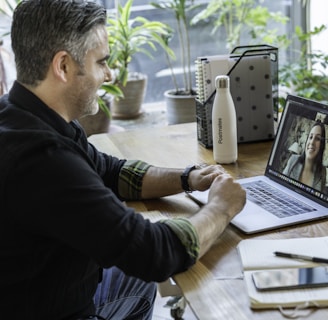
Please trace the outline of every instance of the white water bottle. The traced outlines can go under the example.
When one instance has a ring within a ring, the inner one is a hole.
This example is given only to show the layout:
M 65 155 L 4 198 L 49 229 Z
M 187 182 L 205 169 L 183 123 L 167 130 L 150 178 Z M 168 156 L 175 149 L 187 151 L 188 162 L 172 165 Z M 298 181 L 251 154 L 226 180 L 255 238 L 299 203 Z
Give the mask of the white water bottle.
M 224 75 L 220 75 L 215 78 L 216 93 L 213 105 L 212 114 L 212 123 L 213 145 L 213 156 L 215 161 L 220 164 L 227 164 L 236 162 L 238 153 L 237 140 L 237 132 L 236 113 L 234 104 L 230 90 L 230 81 L 229 76 Z

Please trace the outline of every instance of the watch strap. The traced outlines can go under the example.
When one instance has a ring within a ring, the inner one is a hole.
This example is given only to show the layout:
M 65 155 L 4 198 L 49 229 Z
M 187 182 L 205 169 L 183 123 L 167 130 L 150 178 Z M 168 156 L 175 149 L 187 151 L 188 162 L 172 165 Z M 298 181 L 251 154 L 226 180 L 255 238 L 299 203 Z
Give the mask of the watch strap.
M 183 190 L 188 193 L 193 191 L 190 187 L 188 181 L 189 176 L 190 172 L 196 169 L 198 169 L 198 166 L 196 165 L 191 165 L 186 167 L 181 176 L 181 185 Z

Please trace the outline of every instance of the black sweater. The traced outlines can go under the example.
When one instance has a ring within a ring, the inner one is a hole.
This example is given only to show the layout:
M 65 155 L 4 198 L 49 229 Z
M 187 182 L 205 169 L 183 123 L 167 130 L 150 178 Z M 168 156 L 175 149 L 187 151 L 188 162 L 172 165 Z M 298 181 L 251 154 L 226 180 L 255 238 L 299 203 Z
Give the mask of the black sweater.
M 116 265 L 126 273 L 148 281 L 161 281 L 178 272 L 185 270 L 193 263 L 179 240 L 167 225 L 161 223 L 151 224 L 122 203 L 117 194 L 118 176 L 125 161 L 101 153 L 88 143 L 85 134 L 77 122 L 68 123 L 23 86 L 16 82 L 9 94 L 0 98 L 0 289 L 1 293 L 0 304 L 1 319 L 28 320 L 74 319 L 80 315 L 93 311 L 92 299 L 99 279 L 99 270 Z

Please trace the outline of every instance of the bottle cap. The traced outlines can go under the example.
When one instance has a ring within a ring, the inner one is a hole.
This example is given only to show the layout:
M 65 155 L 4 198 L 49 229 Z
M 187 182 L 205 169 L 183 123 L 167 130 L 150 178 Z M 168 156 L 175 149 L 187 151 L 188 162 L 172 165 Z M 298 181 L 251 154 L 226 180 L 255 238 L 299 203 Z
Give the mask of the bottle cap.
M 216 88 L 229 88 L 229 76 L 224 75 L 221 75 L 217 76 L 215 80 L 215 84 Z

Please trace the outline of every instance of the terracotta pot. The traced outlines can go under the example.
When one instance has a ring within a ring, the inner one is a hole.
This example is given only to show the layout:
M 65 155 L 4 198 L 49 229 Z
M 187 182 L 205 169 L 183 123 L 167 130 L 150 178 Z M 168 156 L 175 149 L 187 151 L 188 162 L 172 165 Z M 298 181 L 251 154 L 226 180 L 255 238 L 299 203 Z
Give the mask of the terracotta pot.
M 196 95 L 175 95 L 173 90 L 165 91 L 164 95 L 166 103 L 167 113 L 167 118 L 168 124 L 175 124 L 192 122 L 196 121 L 196 103 L 195 101 Z
M 82 126 L 84 129 L 88 137 L 93 134 L 104 133 L 105 133 L 109 132 L 110 122 L 110 117 L 106 116 L 108 115 L 100 109 L 99 110 L 95 115 L 91 115 L 80 118 L 79 121 Z M 111 107 L 113 99 L 111 96 L 108 96 L 106 100 L 106 104 L 109 109 L 110 113 L 111 111 Z
M 115 119 L 132 119 L 138 117 L 142 112 L 141 110 L 146 90 L 147 82 L 147 76 L 143 74 L 137 73 L 132 77 L 134 78 L 129 79 L 125 87 L 121 86 L 120 87 L 125 97 L 118 100 L 115 99 L 112 104 L 112 117 Z

